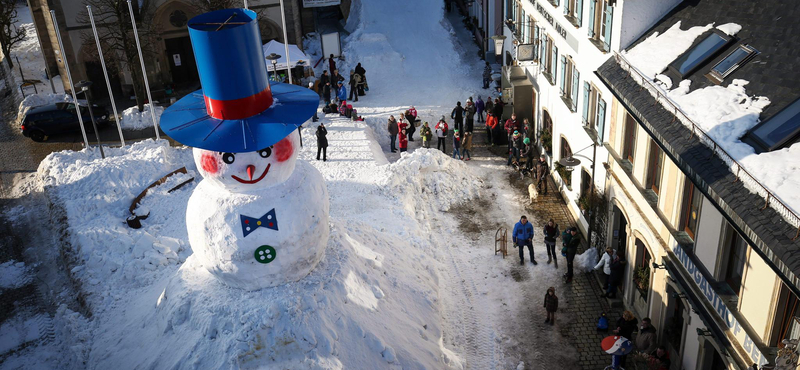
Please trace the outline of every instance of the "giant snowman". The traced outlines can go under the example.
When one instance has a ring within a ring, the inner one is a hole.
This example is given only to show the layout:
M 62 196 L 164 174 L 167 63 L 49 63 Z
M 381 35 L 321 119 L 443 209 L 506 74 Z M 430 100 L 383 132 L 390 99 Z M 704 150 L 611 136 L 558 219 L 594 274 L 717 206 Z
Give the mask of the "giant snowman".
M 192 147 L 195 162 L 204 179 L 195 189 L 188 203 L 186 221 L 189 238 L 195 257 L 209 271 L 227 285 L 250 290 L 273 286 L 303 278 L 318 264 L 329 237 L 329 201 L 325 184 L 319 172 L 307 163 L 297 161 L 300 139 L 297 127 L 311 117 L 318 106 L 319 98 L 313 91 L 293 85 L 269 82 L 255 12 L 243 9 L 225 9 L 200 15 L 190 20 L 188 25 L 202 88 L 169 107 L 161 117 L 161 128 L 174 140 Z

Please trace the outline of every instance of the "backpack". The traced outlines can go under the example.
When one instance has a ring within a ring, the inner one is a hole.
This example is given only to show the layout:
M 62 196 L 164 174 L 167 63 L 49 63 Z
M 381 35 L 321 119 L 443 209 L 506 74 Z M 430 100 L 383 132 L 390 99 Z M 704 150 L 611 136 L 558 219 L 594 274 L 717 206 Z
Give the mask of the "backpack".
M 597 327 L 597 331 L 601 331 L 606 332 L 608 329 L 608 320 L 605 313 L 602 313 L 598 320 Z

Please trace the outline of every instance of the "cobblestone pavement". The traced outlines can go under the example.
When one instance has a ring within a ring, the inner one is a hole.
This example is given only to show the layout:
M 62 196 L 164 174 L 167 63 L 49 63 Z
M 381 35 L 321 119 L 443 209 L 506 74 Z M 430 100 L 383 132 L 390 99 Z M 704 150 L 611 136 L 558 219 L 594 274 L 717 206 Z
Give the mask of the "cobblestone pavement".
M 576 273 L 572 283 L 568 284 L 561 282 L 556 285 L 560 302 L 559 326 L 561 335 L 577 349 L 579 358 L 578 362 L 582 370 L 599 370 L 610 364 L 612 358 L 600 349 L 601 340 L 612 332 L 597 332 L 596 325 L 600 314 L 605 312 L 611 326 L 622 314 L 622 308 L 613 308 L 605 298 L 600 297 L 603 291 L 594 273 Z M 552 218 L 559 226 L 561 231 L 576 224 L 568 210 L 565 202 L 554 183 L 552 177 L 548 177 L 548 194 L 539 194 L 536 203 L 528 207 L 530 213 L 541 223 Z M 531 180 L 514 173 L 509 178 L 510 183 L 523 194 L 527 194 L 527 187 Z M 506 157 L 505 146 L 485 147 L 481 150 L 476 144 L 476 153 Z M 584 238 L 578 253 L 582 253 L 586 250 L 587 244 Z M 482 143 L 485 136 L 478 134 L 475 139 L 475 143 Z M 560 239 L 557 248 L 560 249 Z M 566 264 L 563 258 L 560 262 Z

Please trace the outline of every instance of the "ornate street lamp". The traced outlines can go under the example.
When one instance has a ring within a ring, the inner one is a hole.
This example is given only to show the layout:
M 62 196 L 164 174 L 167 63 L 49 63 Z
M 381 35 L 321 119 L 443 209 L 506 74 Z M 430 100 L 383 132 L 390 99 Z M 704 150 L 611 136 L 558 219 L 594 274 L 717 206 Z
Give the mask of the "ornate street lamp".
M 277 76 L 277 68 L 276 70 L 277 60 L 282 56 L 274 53 L 272 53 L 264 58 L 271 61 L 273 68 L 273 80 L 277 82 L 279 82 Z
M 503 45 L 506 38 L 506 36 L 504 35 L 496 35 L 491 37 L 491 38 L 494 42 L 495 46 L 495 55 L 497 56 L 501 56 L 501 65 L 505 65 L 503 50 Z

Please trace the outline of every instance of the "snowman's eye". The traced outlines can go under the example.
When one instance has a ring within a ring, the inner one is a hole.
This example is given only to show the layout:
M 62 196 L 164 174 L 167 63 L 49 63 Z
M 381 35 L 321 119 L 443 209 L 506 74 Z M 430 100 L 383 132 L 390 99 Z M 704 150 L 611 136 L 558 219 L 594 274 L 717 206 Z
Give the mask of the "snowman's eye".
M 222 156 L 223 161 L 227 164 L 232 164 L 235 160 L 235 155 L 232 153 L 223 153 Z
M 271 156 L 272 152 L 271 146 L 266 148 L 258 151 L 258 154 L 263 158 L 267 158 Z

